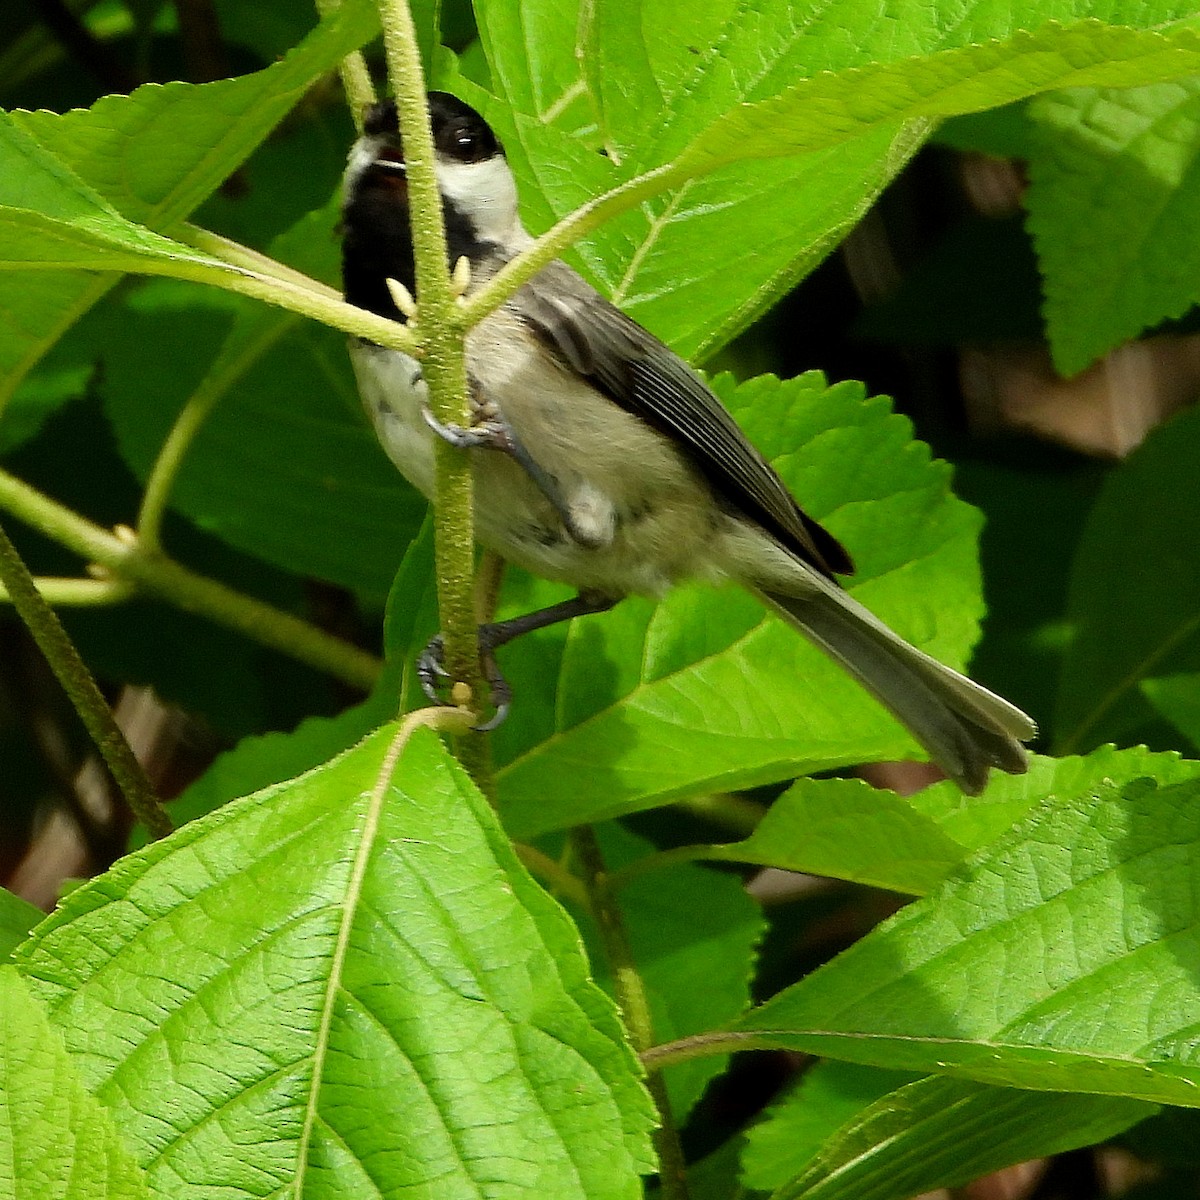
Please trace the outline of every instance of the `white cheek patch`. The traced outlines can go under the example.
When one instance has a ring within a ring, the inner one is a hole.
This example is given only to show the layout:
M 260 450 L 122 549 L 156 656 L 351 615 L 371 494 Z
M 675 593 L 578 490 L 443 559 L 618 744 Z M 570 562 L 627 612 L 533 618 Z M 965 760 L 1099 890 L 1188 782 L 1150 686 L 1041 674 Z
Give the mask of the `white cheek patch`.
M 472 222 L 479 240 L 504 242 L 509 239 L 517 219 L 517 197 L 514 179 L 506 161 L 501 154 L 482 162 L 466 163 L 439 161 L 436 168 L 439 187 L 444 196 Z

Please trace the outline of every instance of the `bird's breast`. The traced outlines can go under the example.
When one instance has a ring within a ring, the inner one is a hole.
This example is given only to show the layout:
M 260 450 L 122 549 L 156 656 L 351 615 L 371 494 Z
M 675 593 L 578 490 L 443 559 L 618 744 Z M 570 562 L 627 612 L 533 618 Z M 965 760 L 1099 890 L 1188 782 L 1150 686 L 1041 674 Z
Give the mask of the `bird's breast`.
M 511 455 L 492 449 L 470 449 L 475 487 L 476 536 L 482 544 L 537 575 L 612 594 L 659 594 L 681 579 L 705 573 L 726 518 L 713 501 L 706 484 L 666 438 L 576 376 L 535 351 L 520 337 L 497 337 L 495 324 L 486 322 L 468 341 L 467 365 L 475 400 L 498 412 L 558 493 L 553 502 Z M 418 362 L 405 354 L 364 343 L 353 343 L 351 352 L 362 400 L 386 453 L 406 478 L 429 498 L 434 496 L 436 436 L 422 415 L 429 398 Z

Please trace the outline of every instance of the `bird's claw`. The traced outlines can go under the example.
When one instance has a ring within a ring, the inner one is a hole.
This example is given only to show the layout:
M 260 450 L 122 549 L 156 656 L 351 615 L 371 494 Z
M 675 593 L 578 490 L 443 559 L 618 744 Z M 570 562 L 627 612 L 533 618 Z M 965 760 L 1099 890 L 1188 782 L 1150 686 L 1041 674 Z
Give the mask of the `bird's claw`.
M 503 723 L 511 709 L 512 690 L 499 668 L 491 648 L 486 645 L 486 638 L 480 637 L 480 660 L 489 689 L 493 714 L 487 721 L 473 727 L 476 732 L 490 732 Z M 444 639 L 439 633 L 430 640 L 417 660 L 417 674 L 422 690 L 429 700 L 437 704 L 447 704 L 441 693 L 442 686 L 452 678 L 444 665 Z
M 426 404 L 422 409 L 423 419 L 436 434 L 448 443 L 458 449 L 484 448 L 506 450 L 511 450 L 511 442 L 506 425 L 498 420 L 485 418 L 475 425 L 468 427 L 456 424 L 441 422 Z

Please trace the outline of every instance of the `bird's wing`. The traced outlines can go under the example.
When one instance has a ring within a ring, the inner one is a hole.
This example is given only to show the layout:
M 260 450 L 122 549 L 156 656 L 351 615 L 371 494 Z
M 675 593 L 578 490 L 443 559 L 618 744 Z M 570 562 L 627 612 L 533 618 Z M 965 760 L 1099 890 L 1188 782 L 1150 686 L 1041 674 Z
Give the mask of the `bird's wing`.
M 556 261 L 517 292 L 510 303 L 529 329 L 571 370 L 587 378 L 623 408 L 641 418 L 680 445 L 718 493 L 775 536 L 794 553 L 829 576 L 854 570 L 850 555 L 833 536 L 801 510 L 784 485 L 711 390 L 691 368 L 652 335 L 605 300 L 569 267 Z

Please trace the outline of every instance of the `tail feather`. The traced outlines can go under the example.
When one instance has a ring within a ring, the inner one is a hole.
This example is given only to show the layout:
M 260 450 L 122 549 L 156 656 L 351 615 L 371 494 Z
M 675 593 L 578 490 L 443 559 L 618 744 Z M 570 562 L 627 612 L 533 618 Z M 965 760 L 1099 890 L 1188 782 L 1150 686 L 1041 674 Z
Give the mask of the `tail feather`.
M 1022 742 L 1036 736 L 1036 724 L 1021 710 L 904 641 L 848 594 L 821 579 L 818 589 L 797 597 L 764 588 L 755 589 L 760 598 L 842 666 L 903 723 L 939 766 L 969 794 L 977 794 L 984 786 L 991 766 L 1016 775 L 1027 769 L 1027 755 Z

